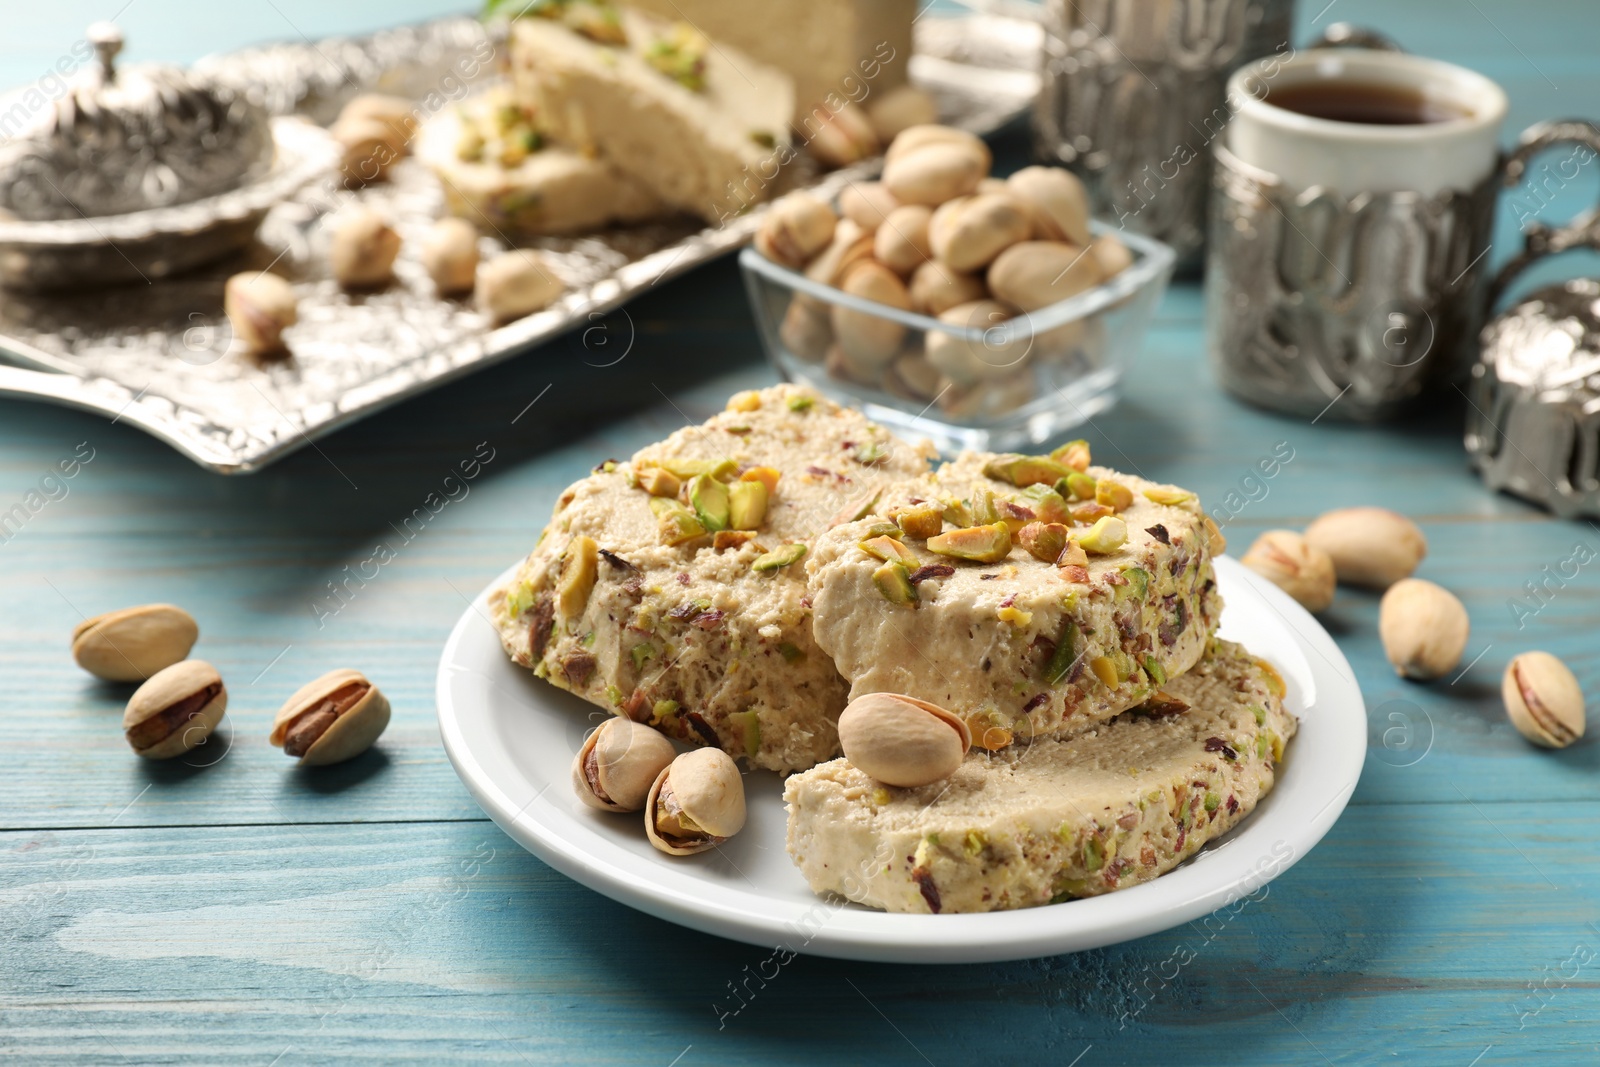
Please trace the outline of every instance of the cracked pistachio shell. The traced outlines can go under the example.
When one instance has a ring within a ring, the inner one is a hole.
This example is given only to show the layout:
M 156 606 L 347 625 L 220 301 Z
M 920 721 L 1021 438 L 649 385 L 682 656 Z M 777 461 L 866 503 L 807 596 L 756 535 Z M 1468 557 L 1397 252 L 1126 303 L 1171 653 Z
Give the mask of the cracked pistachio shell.
M 1003 193 L 979 193 L 947 210 L 943 208 L 929 224 L 929 243 L 936 258 L 959 271 L 976 271 L 990 265 L 1004 251 L 1017 243 L 1026 241 L 1032 231 L 1032 224 L 1023 206 L 1011 195 Z M 994 288 L 992 276 L 989 285 Z
M 1455 668 L 1467 644 L 1470 630 L 1469 616 L 1461 601 L 1442 587 L 1422 579 L 1406 578 L 1391 586 L 1380 601 L 1379 632 L 1388 658 L 1402 677 L 1424 680 L 1440 677 Z
M 887 785 L 911 788 L 945 779 L 960 766 L 971 744 L 970 730 L 963 720 L 938 706 L 900 694 L 874 693 L 852 700 L 841 715 L 837 728 L 845 758 L 862 772 Z
M 1067 243 L 1047 241 L 1024 241 L 1005 248 L 994 261 L 988 272 L 988 282 L 996 299 L 1028 311 L 1039 310 L 1095 287 L 1102 281 L 1098 260 L 1083 247 Z
M 1005 182 L 1011 194 L 1024 205 L 1030 217 L 1036 239 L 1048 241 L 1064 241 L 1081 246 L 1087 246 L 1092 239 L 1089 227 L 1089 202 L 1083 183 L 1073 174 L 1059 167 L 1030 166 L 1013 173 Z
M 991 158 L 987 147 L 975 138 L 976 145 L 967 141 L 943 140 L 924 144 L 910 151 L 895 155 L 894 148 L 920 127 L 901 134 L 888 154 L 882 174 L 882 183 L 899 202 L 936 206 L 956 197 L 972 193 L 987 174 Z
M 857 228 L 857 232 L 871 235 L 901 203 L 879 182 L 851 182 L 841 194 L 838 201 L 841 214 Z
M 461 218 L 449 217 L 437 221 L 422 238 L 419 253 L 423 265 L 440 293 L 447 295 L 469 292 L 474 288 L 479 261 L 478 232 L 472 224 Z
M 199 636 L 197 622 L 186 612 L 171 604 L 149 604 L 113 611 L 86 620 L 73 629 L 72 654 L 79 666 L 97 677 L 114 682 L 143 681 L 161 670 L 185 659 Z
M 1314 521 L 1304 532 L 1307 542 L 1327 553 L 1332 560 L 1340 582 L 1380 590 L 1412 575 L 1427 553 L 1427 541 L 1422 531 L 1412 520 L 1391 510 L 1375 507 L 1351 507 L 1327 512 Z
M 935 259 L 920 264 L 913 272 L 910 284 L 910 294 L 914 310 L 936 317 L 956 306 L 982 300 L 987 296 L 988 291 L 983 279 L 973 274 L 956 271 Z
M 914 126 L 935 124 L 938 117 L 937 103 L 927 91 L 910 85 L 903 85 L 881 93 L 873 93 L 866 103 L 866 110 L 881 143 L 891 144 L 899 134 Z
M 333 220 L 333 231 L 329 249 L 330 267 L 335 278 L 342 287 L 349 289 L 375 288 L 388 283 L 393 278 L 393 265 L 401 247 L 401 237 L 377 211 L 361 205 L 354 205 L 344 209 Z
M 798 192 L 783 197 L 766 213 L 754 239 L 757 250 L 772 261 L 798 271 L 831 243 L 838 221 L 833 209 L 819 199 L 806 193 Z
M 334 764 L 353 758 L 369 749 L 389 724 L 391 709 L 386 697 L 359 670 L 339 669 L 327 673 L 302 687 L 287 700 L 277 713 L 269 740 L 274 746 L 288 748 L 289 736 L 302 726 L 304 716 L 332 716 L 331 721 L 319 729 L 300 757 L 300 763 L 311 766 Z
M 657 849 L 672 855 L 689 855 L 710 849 L 740 831 L 747 819 L 743 780 L 733 759 L 720 749 L 705 748 L 678 755 L 657 777 L 647 797 L 645 819 L 647 837 Z M 684 817 L 691 821 L 692 827 L 678 821 Z
M 539 311 L 555 301 L 568 287 L 557 275 L 548 260 L 533 249 L 516 249 L 499 254 L 485 263 L 478 271 L 474 298 L 477 305 L 497 323 L 504 323 Z
M 898 354 L 907 329 L 900 323 L 872 312 L 858 311 L 841 305 L 832 308 L 831 321 L 836 343 L 855 364 L 879 373 Z M 891 269 L 873 260 L 864 260 L 855 264 L 843 278 L 839 287 L 845 292 L 871 302 L 902 310 L 910 310 L 910 297 L 904 283 Z
M 1327 554 L 1293 531 L 1285 530 L 1270 530 L 1259 536 L 1241 559 L 1246 566 L 1276 584 L 1310 612 L 1326 611 L 1334 599 L 1336 583 L 1334 564 Z
M 1564 748 L 1581 738 L 1585 732 L 1586 718 L 1582 689 L 1574 675 L 1557 657 L 1541 650 L 1517 655 L 1507 667 L 1502 683 L 1502 694 L 1508 717 L 1517 730 L 1527 739 L 1543 747 Z
M 643 808 L 656 780 L 676 756 L 675 749 L 666 737 L 646 725 L 624 718 L 613 718 L 603 723 L 587 739 L 576 755 L 572 767 L 573 786 L 580 799 L 590 806 L 613 812 L 633 812 Z
M 203 742 L 222 719 L 227 706 L 227 692 L 219 673 L 211 664 L 200 660 L 184 660 L 155 673 L 132 694 L 126 706 L 123 721 L 125 736 L 138 755 L 153 759 L 167 759 L 183 754 Z

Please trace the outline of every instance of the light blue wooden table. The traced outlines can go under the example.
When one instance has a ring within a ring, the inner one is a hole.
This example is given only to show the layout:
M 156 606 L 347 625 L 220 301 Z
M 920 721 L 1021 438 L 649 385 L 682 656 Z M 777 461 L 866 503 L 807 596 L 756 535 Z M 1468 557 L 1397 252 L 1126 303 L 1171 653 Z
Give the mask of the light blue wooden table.
M 680 279 L 629 307 L 636 343 L 620 365 L 596 369 L 568 338 L 353 427 L 252 478 L 213 477 L 141 434 L 93 417 L 21 403 L 0 403 L 0 512 L 78 449 L 93 459 L 0 550 L 0 1058 L 70 1064 L 412 1062 L 727 1064 L 758 1062 L 1128 1064 L 1596 1064 L 1600 1055 L 1600 745 L 1536 752 L 1503 721 L 1497 681 L 1512 653 L 1540 646 L 1565 657 L 1600 711 L 1600 564 L 1589 564 L 1522 624 L 1510 604 L 1582 544 L 1600 551 L 1600 528 L 1562 521 L 1482 489 L 1463 462 L 1460 399 L 1446 396 L 1427 420 L 1383 429 L 1314 424 L 1252 411 L 1219 394 L 1202 363 L 1200 296 L 1191 284 L 1173 289 L 1119 406 L 1088 432 L 1099 455 L 1220 500 L 1282 441 L 1295 456 L 1228 524 L 1235 546 L 1338 505 L 1376 502 L 1416 516 L 1433 546 L 1421 573 L 1460 593 L 1473 613 L 1472 666 L 1455 683 L 1423 688 L 1396 680 L 1377 645 L 1375 596 L 1343 590 L 1325 620 L 1354 665 L 1370 706 L 1371 753 L 1353 803 L 1323 843 L 1243 910 L 1109 949 L 1008 965 L 934 968 L 795 959 L 721 1026 L 716 1011 L 768 952 L 699 935 L 632 912 L 554 874 L 487 822 L 453 774 L 439 745 L 432 695 L 438 650 L 468 598 L 529 547 L 560 489 L 601 457 L 622 454 L 716 408 L 732 390 L 770 382 L 730 260 Z M 1540 117 L 1600 112 L 1600 10 L 1587 0 L 1335 1 L 1324 15 L 1380 26 L 1414 49 L 1486 71 L 1509 89 L 1512 130 Z M 68 634 L 81 615 L 158 599 L 185 604 L 202 623 L 201 654 L 229 679 L 231 732 L 205 756 L 155 765 L 134 759 L 120 735 L 123 689 L 94 683 L 68 660 Z M 121 14 L 134 58 L 184 59 L 249 41 L 374 27 L 448 7 L 418 0 L 212 4 L 133 0 Z M 298 773 L 265 739 L 273 710 L 303 679 L 342 665 L 365 669 L 393 698 L 395 721 L 374 753 L 321 774 Z M 318 620 L 320 597 L 485 440 L 495 452 L 484 473 L 335 616 Z M 121 0 L 6 6 L 0 84 L 36 79 L 92 18 L 112 16 Z M 1555 213 L 1591 197 L 1600 170 L 1573 183 Z M 1014 134 L 999 146 L 1015 166 L 1026 144 Z M 1514 228 L 1504 225 L 1493 257 L 1508 255 Z M 1303 4 L 1301 39 L 1323 0 Z

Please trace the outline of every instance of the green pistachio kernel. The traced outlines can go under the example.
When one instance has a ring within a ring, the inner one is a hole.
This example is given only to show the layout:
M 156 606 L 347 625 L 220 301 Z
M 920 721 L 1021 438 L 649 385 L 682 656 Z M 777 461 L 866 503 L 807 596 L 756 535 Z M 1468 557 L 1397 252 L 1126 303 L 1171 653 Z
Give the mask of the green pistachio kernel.
M 910 572 L 904 564 L 899 562 L 887 562 L 873 572 L 873 582 L 885 599 L 897 605 L 915 605 L 918 599 L 916 587 L 910 582 Z
M 1077 538 L 1078 544 L 1087 552 L 1095 554 L 1108 554 L 1116 551 L 1127 542 L 1127 525 L 1122 519 L 1110 515 L 1100 517 L 1089 531 Z
M 1064 490 L 1058 482 L 1058 489 L 1063 495 L 1075 500 L 1086 501 L 1095 499 L 1098 481 L 1087 474 L 1075 471 L 1066 476 Z
M 1003 521 L 990 524 L 954 530 L 929 538 L 925 546 L 934 553 L 964 560 L 993 563 L 1004 559 L 1013 546 L 1010 528 Z
M 814 399 L 808 396 L 800 395 L 789 398 L 787 406 L 789 410 L 797 413 L 806 411 L 810 409 L 814 406 Z
M 1044 670 L 1043 679 L 1047 685 L 1053 686 L 1059 684 L 1069 673 L 1078 656 L 1081 636 L 1078 626 L 1074 621 L 1068 619 L 1063 622 L 1054 650 Z
M 729 528 L 730 512 L 730 498 L 728 486 L 706 473 L 694 477 L 689 486 L 689 502 L 702 526 L 708 531 L 714 532 Z
M 756 558 L 751 565 L 753 570 L 763 572 L 777 570 L 797 562 L 808 552 L 805 544 L 793 543 L 782 546 Z
M 758 712 L 753 709 L 742 712 L 731 713 L 728 717 L 731 724 L 741 732 L 744 742 L 745 754 L 753 760 L 760 750 L 761 729 Z
M 1208 812 L 1214 812 L 1220 804 L 1220 796 L 1214 792 L 1206 792 L 1204 799 L 1204 809 Z
M 1152 683 L 1158 686 L 1164 685 L 1168 680 L 1167 674 L 1161 663 L 1152 655 L 1144 655 L 1142 662 L 1143 666 Z

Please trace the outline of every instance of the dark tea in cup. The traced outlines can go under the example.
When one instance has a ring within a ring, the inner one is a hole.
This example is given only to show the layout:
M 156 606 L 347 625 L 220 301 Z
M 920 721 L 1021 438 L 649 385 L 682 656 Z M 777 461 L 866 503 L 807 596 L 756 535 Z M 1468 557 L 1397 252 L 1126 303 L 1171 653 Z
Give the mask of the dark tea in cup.
M 1472 117 L 1472 111 L 1456 101 L 1425 93 L 1415 86 L 1329 79 L 1310 81 L 1270 88 L 1265 98 L 1266 103 L 1307 117 L 1346 123 L 1393 126 L 1441 123 Z

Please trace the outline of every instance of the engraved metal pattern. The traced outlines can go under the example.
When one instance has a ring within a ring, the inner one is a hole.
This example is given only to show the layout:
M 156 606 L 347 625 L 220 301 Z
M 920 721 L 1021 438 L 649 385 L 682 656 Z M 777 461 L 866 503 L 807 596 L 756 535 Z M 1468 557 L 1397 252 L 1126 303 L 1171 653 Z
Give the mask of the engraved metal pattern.
M 1146 4 L 1120 0 L 1046 0 L 1042 88 L 1033 114 L 1037 155 L 1072 168 L 1086 182 L 1097 214 L 1166 242 L 1185 260 L 1195 260 L 1203 244 L 1210 170 L 1208 146 L 1232 117 L 1225 103 L 1225 82 L 1236 68 L 1288 44 L 1293 0 L 1155 0 Z
M 1584 278 L 1537 290 L 1484 327 L 1480 357 L 1473 367 L 1465 446 L 1486 485 L 1542 505 L 1563 518 L 1600 517 L 1600 280 Z M 1503 267 L 1491 286 L 1491 299 L 1498 299 L 1525 269 L 1544 258 L 1574 249 L 1600 249 L 1600 208 L 1594 208 L 1557 227 L 1534 221 L 1525 228 L 1523 249 Z M 1600 125 L 1570 120 L 1537 124 L 1525 131 L 1503 168 L 1507 187 L 1520 181 L 1531 158 L 1553 144 L 1575 144 L 1587 150 L 1591 161 L 1600 151 Z
M 577 326 L 594 326 L 610 310 L 658 283 L 747 243 L 765 213 L 760 206 L 718 228 L 684 220 L 529 242 L 547 253 L 570 290 L 550 308 L 496 329 L 468 303 L 438 298 L 414 252 L 420 232 L 444 211 L 438 184 L 416 160 L 396 164 L 392 181 L 354 194 L 389 216 L 404 239 L 394 285 L 375 293 L 348 295 L 327 274 L 323 217 L 351 196 L 325 183 L 270 211 L 255 242 L 231 259 L 150 285 L 45 294 L 0 293 L 0 347 L 19 366 L 0 365 L 0 394 L 31 396 L 104 413 L 153 433 L 208 468 L 229 474 L 258 469 L 334 428 L 478 367 L 501 360 Z M 464 56 L 486 57 L 484 30 L 471 19 L 449 19 L 362 37 L 276 45 L 203 61 L 196 69 L 249 93 L 277 113 L 299 111 L 326 122 L 353 93 L 375 89 L 399 93 L 434 108 L 455 105 L 466 88 L 453 68 Z M 1038 86 L 1034 71 L 1016 69 L 1017 44 L 1037 28 L 987 16 L 947 19 L 927 15 L 918 21 L 912 77 L 934 94 L 946 121 L 985 133 L 1025 110 Z M 232 272 L 274 263 L 296 285 L 300 322 L 289 331 L 292 359 L 262 364 L 232 349 L 221 298 L 223 282 Z M 876 175 L 879 162 L 871 161 L 820 177 L 800 166 L 783 180 L 811 184 L 830 199 L 847 183 Z
M 1409 192 L 1359 194 L 1346 198 L 1320 188 L 1288 189 L 1271 174 L 1242 163 L 1218 145 L 1205 278 L 1208 356 L 1221 385 L 1254 404 L 1298 414 L 1357 420 L 1391 418 L 1430 388 L 1460 375 L 1466 348 L 1481 322 L 1486 267 L 1484 253 L 1490 237 L 1498 175 L 1492 175 L 1471 192 L 1447 191 L 1431 197 Z
M 226 193 L 262 175 L 272 163 L 273 143 L 266 112 L 233 88 L 208 84 L 176 68 L 152 66 L 117 69 L 113 62 L 123 40 L 112 26 L 90 28 L 101 58 L 99 66 L 84 68 L 69 89 L 11 137 L 0 140 L 0 214 L 29 222 L 109 216 L 183 204 Z M 0 113 L 26 113 L 20 91 L 0 100 Z

